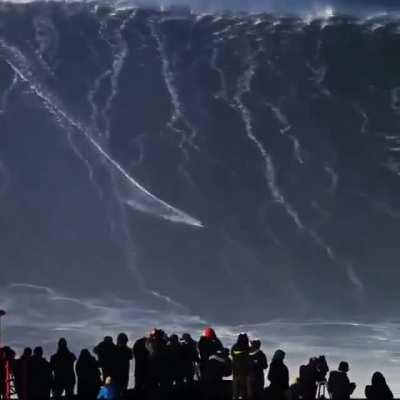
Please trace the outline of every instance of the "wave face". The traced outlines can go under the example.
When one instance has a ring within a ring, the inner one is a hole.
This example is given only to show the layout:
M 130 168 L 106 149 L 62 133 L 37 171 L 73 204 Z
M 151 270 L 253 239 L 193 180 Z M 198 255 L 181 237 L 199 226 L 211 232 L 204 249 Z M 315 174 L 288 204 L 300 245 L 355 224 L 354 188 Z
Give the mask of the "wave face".
M 0 220 L 3 234 L 0 243 L 1 283 L 23 283 L 96 298 L 103 294 L 148 302 L 166 302 L 220 323 L 257 322 L 272 318 L 316 318 L 391 317 L 399 300 L 400 158 L 400 22 L 382 17 L 361 20 L 349 17 L 333 17 L 320 19 L 278 18 L 271 15 L 194 15 L 183 10 L 115 9 L 91 4 L 27 3 L 0 5 Z

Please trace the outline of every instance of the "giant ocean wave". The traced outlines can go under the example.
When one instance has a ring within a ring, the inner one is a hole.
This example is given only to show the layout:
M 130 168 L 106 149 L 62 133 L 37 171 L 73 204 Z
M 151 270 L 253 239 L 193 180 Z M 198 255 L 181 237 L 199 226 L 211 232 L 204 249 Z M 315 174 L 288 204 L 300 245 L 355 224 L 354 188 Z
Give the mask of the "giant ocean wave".
M 267 15 L 201 15 L 146 9 L 117 10 L 92 4 L 32 3 L 24 5 L 2 4 L 0 34 L 1 67 L 2 177 L 2 220 L 8 230 L 2 253 L 5 280 L 29 274 L 34 282 L 42 268 L 51 286 L 59 268 L 65 274 L 55 286 L 81 288 L 85 281 L 70 285 L 83 266 L 87 274 L 107 273 L 110 263 L 122 286 L 129 286 L 123 277 L 128 264 L 139 287 L 156 287 L 203 313 L 215 302 L 214 312 L 252 320 L 269 304 L 268 315 L 341 313 L 344 306 L 350 314 L 390 312 L 391 300 L 397 296 L 397 234 L 399 226 L 399 108 L 400 89 L 398 49 L 400 26 L 397 20 L 386 16 L 363 20 L 342 16 L 311 20 Z M 206 226 L 200 231 L 160 221 L 153 216 L 191 226 Z M 220 298 L 221 281 L 226 285 L 227 305 Z
M 397 313 L 400 215 L 400 22 L 393 14 L 366 18 L 327 14 L 320 18 L 234 13 L 200 14 L 181 9 L 117 8 L 93 3 L 35 3 L 0 3 L 0 22 L 0 278 L 10 305 L 15 288 L 47 288 L 36 305 L 43 311 L 59 290 L 69 299 L 117 299 L 137 305 L 138 310 L 167 307 L 191 321 L 191 314 L 229 326 L 260 323 L 269 319 L 335 321 L 390 321 Z

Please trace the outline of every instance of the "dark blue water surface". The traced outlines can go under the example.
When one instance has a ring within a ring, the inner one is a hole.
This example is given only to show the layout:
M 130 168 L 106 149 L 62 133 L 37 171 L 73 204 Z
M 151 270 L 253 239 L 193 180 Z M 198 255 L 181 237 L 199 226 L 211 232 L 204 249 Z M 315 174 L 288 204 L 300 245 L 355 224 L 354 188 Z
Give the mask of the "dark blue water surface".
M 335 16 L 332 10 L 320 17 L 279 17 L 272 14 L 195 14 L 186 10 L 120 9 L 92 4 L 40 3 L 0 4 L 0 278 L 3 289 L 2 306 L 12 310 L 12 337 L 20 344 L 27 325 L 36 341 L 50 330 L 49 342 L 64 329 L 75 333 L 83 343 L 89 338 L 88 324 L 101 336 L 100 329 L 126 327 L 136 332 L 156 323 L 199 330 L 206 319 L 228 330 L 237 325 L 254 326 L 269 320 L 302 321 L 318 320 L 323 332 L 302 330 L 298 344 L 307 351 L 326 351 L 329 346 L 340 348 L 349 322 L 364 321 L 361 352 L 377 350 L 384 340 L 394 340 L 399 296 L 400 168 L 400 22 L 390 14 L 366 18 Z M 394 341 L 379 353 L 396 364 L 398 355 Z M 326 332 L 335 332 L 333 342 L 320 343 Z M 291 335 L 292 322 L 285 322 L 283 338 Z M 257 334 L 267 337 L 268 323 Z

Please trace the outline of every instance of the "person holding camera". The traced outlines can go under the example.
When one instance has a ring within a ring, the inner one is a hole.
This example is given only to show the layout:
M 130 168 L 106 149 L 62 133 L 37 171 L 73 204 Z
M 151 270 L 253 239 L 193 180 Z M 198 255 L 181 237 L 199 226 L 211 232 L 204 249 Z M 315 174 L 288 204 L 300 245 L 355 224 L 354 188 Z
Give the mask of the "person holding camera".
M 339 365 L 338 371 L 331 371 L 328 382 L 328 391 L 330 394 L 332 400 L 349 400 L 351 395 L 354 391 L 356 387 L 356 383 L 351 383 L 349 379 L 347 374 L 349 370 L 349 364 L 343 360 Z

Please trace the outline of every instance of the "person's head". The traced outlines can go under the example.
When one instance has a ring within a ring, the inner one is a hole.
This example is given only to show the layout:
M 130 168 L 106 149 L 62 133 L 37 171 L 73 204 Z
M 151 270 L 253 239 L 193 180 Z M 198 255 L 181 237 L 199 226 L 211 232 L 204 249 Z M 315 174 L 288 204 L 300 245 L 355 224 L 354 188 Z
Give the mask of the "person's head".
M 105 385 L 111 385 L 112 383 L 112 379 L 109 375 L 108 377 L 106 377 L 105 381 Z
M 382 373 L 377 371 L 377 372 L 374 373 L 372 377 L 372 385 L 377 386 L 379 386 L 386 385 L 386 381 L 385 378 Z
M 62 351 L 65 350 L 67 350 L 68 346 L 67 347 L 67 342 L 65 338 L 61 338 L 58 343 L 58 349 Z
M 129 340 L 127 335 L 124 333 L 120 333 L 117 338 L 117 345 L 120 346 L 126 346 Z
M 88 349 L 82 349 L 81 353 L 80 354 L 80 359 L 87 359 L 91 358 L 91 355 Z
M 43 356 L 43 348 L 39 346 L 37 348 L 36 346 L 33 352 L 33 355 L 38 358 L 42 358 Z
M 190 334 L 188 333 L 184 333 L 183 335 L 182 333 L 181 340 L 186 343 L 191 343 L 193 340 Z
M 284 358 L 285 360 L 285 355 L 286 355 L 284 351 L 279 349 L 274 353 L 273 360 L 271 361 L 279 362 L 283 362 Z
M 213 340 L 217 338 L 216 334 L 213 328 L 209 327 L 208 327 L 204 329 L 202 336 L 205 338 Z
M 261 341 L 257 339 L 256 340 L 252 340 L 250 343 L 250 346 L 252 351 L 256 351 L 260 350 L 261 346 Z
M 179 339 L 178 335 L 174 334 L 172 334 L 169 339 L 169 343 L 172 345 L 179 345 Z
M 237 340 L 237 344 L 241 346 L 245 346 L 248 347 L 249 345 L 249 339 L 247 334 L 245 333 L 240 333 L 238 336 Z
M 14 360 L 16 356 L 16 354 L 14 350 L 8 346 L 4 346 L 2 349 L 3 354 L 7 360 Z
M 22 357 L 24 358 L 28 358 L 32 356 L 32 349 L 30 347 L 26 347 L 23 351 Z
M 347 373 L 349 370 L 349 366 L 348 362 L 344 361 L 341 361 L 339 365 L 338 370 L 341 372 Z
M 110 336 L 105 336 L 103 340 L 105 342 L 103 343 L 112 344 L 113 342 L 113 338 Z
M 164 333 L 161 329 L 155 328 L 151 331 L 150 335 L 150 338 L 157 340 L 159 340 L 163 339 L 164 335 Z

